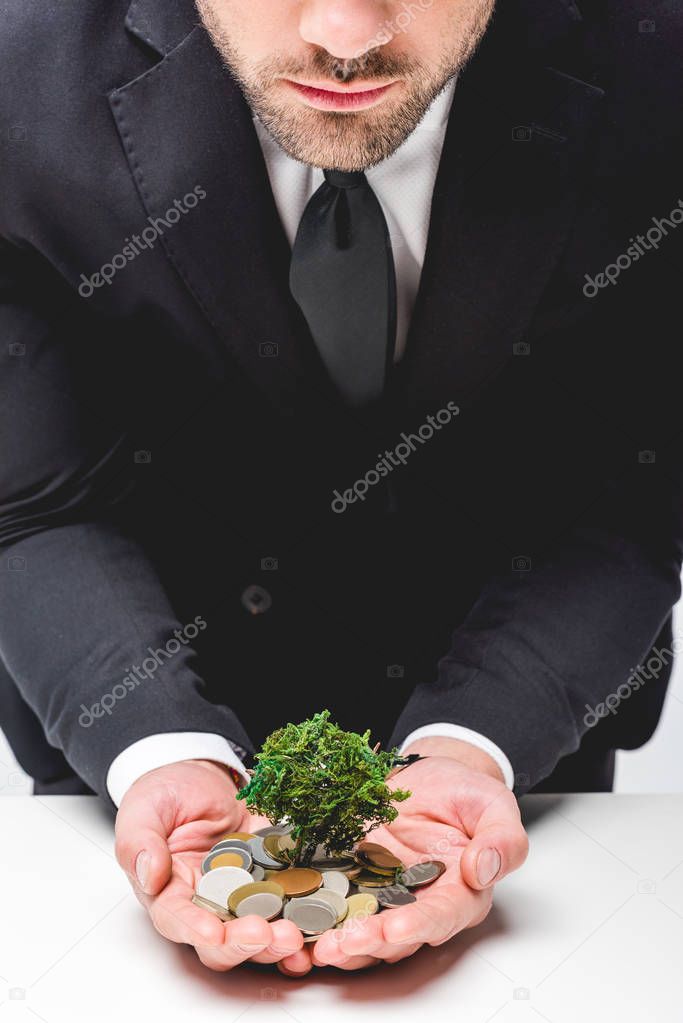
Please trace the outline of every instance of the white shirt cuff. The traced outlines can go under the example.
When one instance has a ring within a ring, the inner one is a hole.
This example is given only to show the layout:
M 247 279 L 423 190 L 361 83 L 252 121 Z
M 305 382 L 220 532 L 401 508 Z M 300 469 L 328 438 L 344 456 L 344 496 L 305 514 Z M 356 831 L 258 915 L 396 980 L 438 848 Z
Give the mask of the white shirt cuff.
M 125 793 L 135 781 L 148 771 L 180 761 L 194 759 L 214 760 L 236 769 L 244 779 L 245 786 L 249 781 L 244 765 L 229 740 L 218 734 L 199 732 L 176 732 L 150 735 L 135 742 L 118 754 L 110 766 L 105 785 L 114 804 L 119 807 Z
M 487 738 L 479 733 L 463 726 L 445 722 L 422 726 L 410 733 L 404 740 L 398 750 L 401 754 L 407 746 L 416 740 L 433 736 L 448 737 L 465 741 L 483 750 L 494 759 L 502 771 L 506 785 L 510 789 L 514 789 L 514 773 L 509 759 L 497 745 Z

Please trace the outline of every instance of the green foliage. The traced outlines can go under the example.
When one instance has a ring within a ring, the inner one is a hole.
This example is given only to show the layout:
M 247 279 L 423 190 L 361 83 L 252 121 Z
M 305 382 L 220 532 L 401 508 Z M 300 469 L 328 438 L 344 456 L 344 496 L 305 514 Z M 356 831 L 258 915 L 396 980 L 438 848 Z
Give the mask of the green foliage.
M 248 785 L 236 794 L 252 811 L 266 817 L 274 824 L 286 817 L 293 829 L 292 837 L 297 843 L 290 860 L 300 865 L 309 863 L 318 844 L 324 845 L 328 854 L 348 851 L 372 829 L 395 820 L 398 812 L 390 803 L 404 801 L 411 792 L 398 789 L 393 791 L 384 783 L 394 763 L 395 751 L 375 751 L 368 746 L 369 730 L 362 735 L 345 731 L 329 721 L 330 712 L 325 710 L 297 725 L 290 723 L 269 735 L 256 757 L 257 765 Z

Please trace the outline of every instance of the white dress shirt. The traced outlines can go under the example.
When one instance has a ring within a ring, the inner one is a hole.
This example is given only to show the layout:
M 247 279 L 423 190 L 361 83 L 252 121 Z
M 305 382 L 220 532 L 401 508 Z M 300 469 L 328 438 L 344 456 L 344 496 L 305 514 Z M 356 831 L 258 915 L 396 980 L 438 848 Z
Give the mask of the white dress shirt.
M 426 251 L 432 196 L 455 87 L 453 78 L 432 104 L 417 128 L 391 156 L 366 171 L 366 176 L 382 207 L 391 237 L 397 283 L 397 335 L 394 359 L 399 360 L 405 349 L 406 338 Z M 233 745 L 221 735 L 209 733 L 178 732 L 151 735 L 135 742 L 119 754 L 110 766 L 106 782 L 110 796 L 117 807 L 133 781 L 149 770 L 186 759 L 211 759 L 236 768 L 248 782 L 244 766 Z M 255 114 L 254 125 L 264 156 L 277 209 L 287 237 L 292 246 L 306 205 L 324 180 L 323 171 L 292 159 L 270 135 Z M 509 789 L 515 784 L 511 763 L 501 749 L 484 736 L 458 724 L 439 722 L 420 727 L 407 736 L 400 747 L 401 752 L 413 741 L 429 736 L 450 737 L 466 741 L 488 753 L 500 767 Z
M 432 196 L 455 87 L 456 80 L 452 79 L 434 101 L 415 130 L 393 154 L 378 164 L 366 170 L 366 177 L 382 207 L 390 234 L 396 274 L 397 296 L 397 334 L 394 360 L 398 361 L 405 349 L 406 337 L 423 265 L 427 243 Z M 304 210 L 309 200 L 324 181 L 323 171 L 295 160 L 287 155 L 255 114 L 253 120 L 264 156 L 277 209 L 288 240 L 293 245 Z

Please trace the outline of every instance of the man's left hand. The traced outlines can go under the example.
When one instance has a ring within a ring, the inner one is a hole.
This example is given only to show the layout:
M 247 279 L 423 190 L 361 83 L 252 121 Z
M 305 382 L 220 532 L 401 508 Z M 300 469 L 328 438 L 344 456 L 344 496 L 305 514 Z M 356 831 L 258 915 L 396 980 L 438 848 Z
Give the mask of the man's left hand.
M 277 964 L 288 975 L 305 973 L 313 966 L 331 965 L 348 970 L 366 968 L 382 961 L 394 963 L 413 954 L 424 944 L 435 946 L 444 943 L 460 931 L 483 922 L 491 907 L 493 885 L 508 873 L 520 867 L 528 854 L 528 840 L 521 821 L 516 798 L 504 783 L 500 769 L 490 756 L 470 744 L 458 740 L 434 737 L 415 742 L 405 753 L 418 752 L 429 756 L 396 773 L 387 783 L 392 788 L 407 788 L 413 795 L 398 805 L 399 815 L 391 824 L 369 832 L 368 840 L 385 846 L 407 866 L 430 860 L 441 860 L 447 869 L 435 883 L 413 892 L 418 900 L 404 907 L 386 910 L 362 920 L 354 919 L 341 928 L 324 933 L 317 942 L 303 949 L 310 957 L 299 954 Z

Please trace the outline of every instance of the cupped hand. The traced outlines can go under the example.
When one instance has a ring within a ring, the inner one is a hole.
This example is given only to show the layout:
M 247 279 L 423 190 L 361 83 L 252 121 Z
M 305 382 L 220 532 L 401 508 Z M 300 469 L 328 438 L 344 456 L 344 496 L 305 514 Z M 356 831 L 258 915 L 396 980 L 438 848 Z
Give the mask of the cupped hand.
M 400 815 L 389 825 L 375 829 L 367 837 L 391 850 L 406 866 L 429 860 L 443 861 L 447 870 L 431 885 L 413 891 L 418 901 L 403 907 L 385 910 L 323 934 L 317 942 L 305 948 L 292 964 L 280 963 L 281 972 L 306 972 L 313 966 L 329 965 L 349 970 L 368 967 L 383 962 L 394 963 L 415 953 L 423 945 L 440 945 L 464 929 L 480 924 L 491 909 L 493 884 L 523 864 L 528 852 L 528 840 L 522 825 L 516 799 L 504 783 L 496 765 L 483 769 L 479 750 L 473 758 L 477 767 L 453 756 L 432 755 L 398 772 L 388 783 L 390 787 L 409 789 L 413 795 L 397 806 Z
M 255 916 L 224 922 L 207 910 L 194 905 L 191 900 L 201 873 L 201 862 L 206 853 L 222 834 L 235 831 L 252 831 L 269 822 L 249 815 L 243 802 L 234 799 L 237 788 L 223 766 L 210 761 L 195 760 L 176 763 L 148 772 L 134 783 L 123 798 L 116 819 L 116 857 L 129 878 L 139 901 L 145 906 L 156 929 L 169 940 L 192 945 L 205 965 L 217 971 L 229 970 L 248 959 L 263 963 L 281 962 L 295 972 L 308 967 L 309 958 L 303 951 L 303 939 L 298 927 L 284 919 L 268 922 Z

